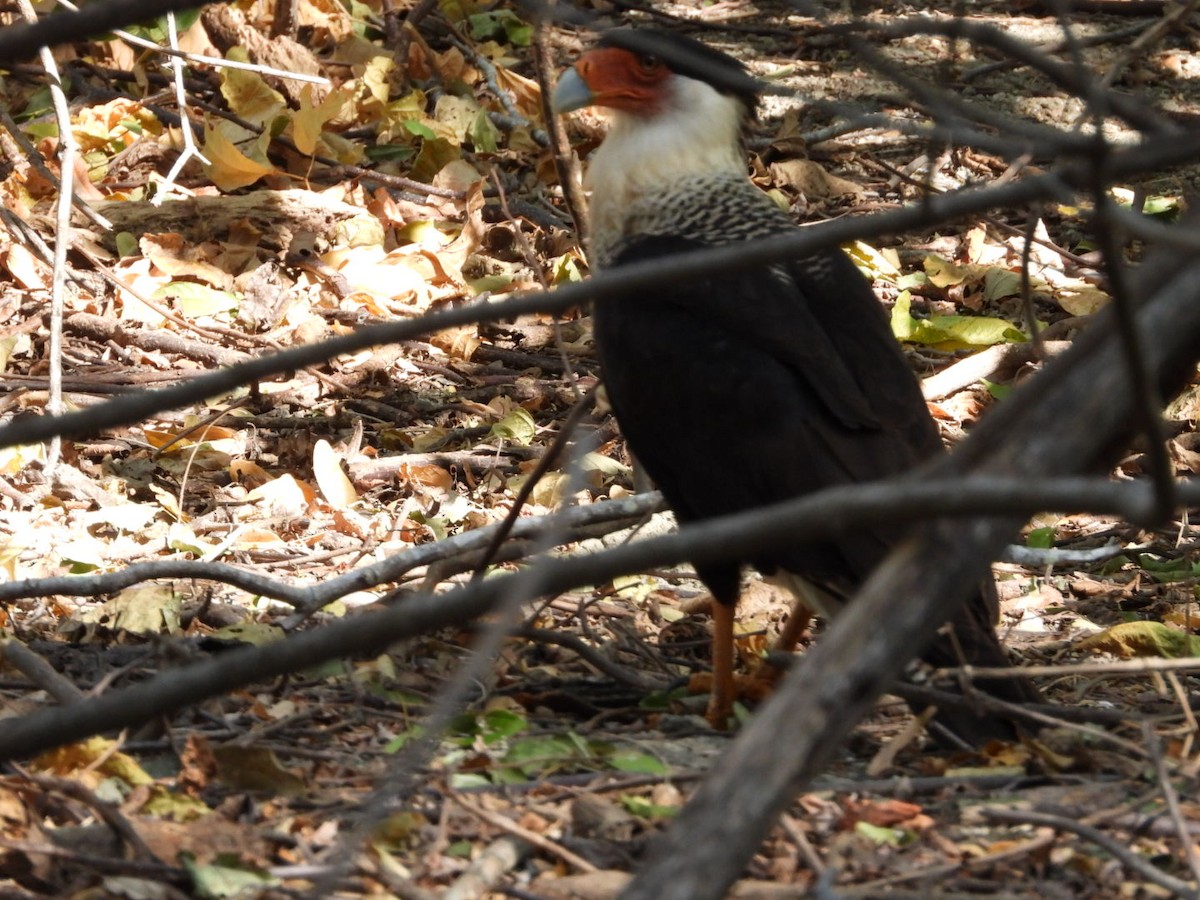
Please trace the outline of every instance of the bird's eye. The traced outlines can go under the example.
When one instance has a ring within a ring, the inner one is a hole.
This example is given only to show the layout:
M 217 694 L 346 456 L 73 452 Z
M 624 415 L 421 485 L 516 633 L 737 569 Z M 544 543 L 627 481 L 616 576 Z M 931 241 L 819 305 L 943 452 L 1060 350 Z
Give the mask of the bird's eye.
M 642 73 L 647 74 L 654 74 L 659 68 L 661 64 L 659 58 L 652 56 L 646 55 L 638 57 L 638 64 Z

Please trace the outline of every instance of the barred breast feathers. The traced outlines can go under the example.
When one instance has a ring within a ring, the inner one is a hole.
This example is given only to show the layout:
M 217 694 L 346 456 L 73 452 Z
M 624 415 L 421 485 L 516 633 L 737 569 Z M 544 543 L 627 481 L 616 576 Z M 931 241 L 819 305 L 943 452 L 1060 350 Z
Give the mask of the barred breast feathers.
M 652 236 L 674 236 L 712 245 L 721 245 L 775 235 L 797 227 L 789 215 L 749 181 L 743 170 L 733 173 L 684 175 L 647 188 L 622 207 L 611 202 L 611 195 L 596 182 L 592 184 L 592 262 L 599 268 L 607 267 L 626 245 L 637 238 Z

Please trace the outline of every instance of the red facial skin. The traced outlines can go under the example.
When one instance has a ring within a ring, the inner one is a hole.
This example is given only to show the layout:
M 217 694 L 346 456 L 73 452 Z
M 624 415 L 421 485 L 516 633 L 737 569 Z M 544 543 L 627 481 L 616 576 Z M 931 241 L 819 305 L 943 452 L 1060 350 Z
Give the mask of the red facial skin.
M 607 47 L 593 49 L 583 54 L 577 61 L 574 68 L 594 95 L 594 104 L 641 116 L 653 117 L 662 111 L 665 87 L 671 73 L 662 62 L 653 57 L 641 56 L 620 48 Z

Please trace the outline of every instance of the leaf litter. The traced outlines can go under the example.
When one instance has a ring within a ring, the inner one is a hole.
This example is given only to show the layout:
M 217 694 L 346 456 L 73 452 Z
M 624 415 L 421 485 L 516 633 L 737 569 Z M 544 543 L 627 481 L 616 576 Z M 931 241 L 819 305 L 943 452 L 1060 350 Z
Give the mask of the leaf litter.
M 222 71 L 204 89 L 230 116 L 204 117 L 204 167 L 189 167 L 165 205 L 153 195 L 177 149 L 176 133 L 135 96 L 78 106 L 73 125 L 115 233 L 88 236 L 89 255 L 123 286 L 84 282 L 67 302 L 68 400 L 74 405 L 183 378 L 214 365 L 215 350 L 257 353 L 337 334 L 362 323 L 580 276 L 580 264 L 541 144 L 539 91 L 528 60 L 529 25 L 512 11 L 446 3 L 442 12 L 467 38 L 448 42 L 413 33 L 404 59 L 384 51 L 364 8 L 306 0 L 298 8 L 335 81 L 332 91 L 284 88 L 253 72 Z M 65 446 L 65 464 L 80 476 L 50 485 L 26 476 L 44 460 L 40 447 L 3 450 L 6 580 L 119 572 L 134 563 L 175 560 L 229 562 L 304 587 L 498 523 L 548 447 L 576 396 L 596 383 L 583 310 L 559 324 L 538 317 L 504 332 L 472 327 L 352 356 Z M 244 895 L 305 887 L 304 865 L 328 851 L 390 763 L 414 741 L 473 638 L 464 630 L 425 635 L 378 657 L 352 658 L 226 694 L 133 733 L 93 738 L 46 753 L 0 779 L 0 885 L 35 893 L 85 884 L 110 895 Z M 451 722 L 418 791 L 377 830 L 356 868 L 356 893 L 377 893 L 401 882 L 434 892 L 459 884 L 505 833 L 523 848 L 502 867 L 509 884 L 547 896 L 611 896 L 725 744 L 691 717 L 704 703 L 678 685 L 687 673 L 706 670 L 706 623 L 686 571 L 642 574 L 564 596 L 530 611 L 530 628 L 577 638 L 575 647 L 542 640 L 506 643 L 477 702 Z M 898 702 L 884 699 L 813 791 L 801 796 L 752 861 L 739 892 L 807 891 L 826 871 L 856 896 L 933 882 L 965 893 L 1000 884 L 1014 896 L 1153 896 L 1163 891 L 1090 842 L 1041 825 L 989 820 L 988 809 L 1040 811 L 1105 825 L 1134 853 L 1187 877 L 1161 796 L 1146 791 L 1152 761 L 1053 731 L 1041 745 L 994 746 L 960 757 L 911 740 Z M 1028 532 L 1035 550 L 1142 547 L 1081 566 L 997 566 L 1007 639 L 1029 663 L 1180 659 L 1195 655 L 1193 529 L 1150 533 L 1094 516 L 1049 517 Z M 280 639 L 292 608 L 221 582 L 157 581 L 95 597 L 29 596 L 0 609 L 7 661 L 3 714 L 16 718 L 48 704 L 16 661 L 19 641 L 79 690 L 118 688 L 201 655 Z M 954 233 L 849 249 L 879 290 L 922 375 L 950 366 L 971 349 L 1028 338 L 1020 301 L 1021 242 L 985 223 Z M 755 166 L 761 185 L 814 219 L 911 196 L 873 166 L 917 150 L 900 142 L 827 149 L 819 163 L 793 155 Z M 1162 720 L 1162 752 L 1181 776 L 1195 779 L 1195 731 L 1183 671 L 1104 681 L 1067 667 L 1048 686 L 1053 700 L 1094 710 L 1135 709 Z M 7 275 L 3 363 L 13 415 L 42 409 L 42 308 L 49 292 L 49 268 L 6 233 L 0 258 Z M 571 499 L 584 507 L 629 496 L 631 468 L 611 421 L 598 421 L 582 486 L 555 466 L 532 494 L 527 517 Z M 1093 272 L 1067 272 L 1059 252 L 1035 243 L 1030 281 L 1041 328 L 1096 311 L 1108 298 Z M 747 667 L 763 654 L 787 609 L 767 590 L 761 605 L 747 603 L 738 646 Z M 7 206 L 45 230 L 52 193 L 35 172 L 11 172 L 0 185 Z M 939 424 L 952 437 L 998 400 L 977 382 L 938 403 Z M 7 89 L 28 135 L 48 159 L 52 146 L 34 92 L 13 83 Z M 452 554 L 404 574 L 400 587 L 444 583 L 472 570 L 470 561 Z M 1067 244 L 1078 210 L 1048 210 L 1033 233 L 1045 243 Z M 134 61 L 119 42 L 86 44 L 89 64 L 132 72 Z M 324 607 L 314 624 L 384 595 L 375 583 Z M 358 166 L 432 186 L 375 187 L 363 173 L 329 174 Z M 624 667 L 654 675 L 661 688 L 631 687 L 610 674 Z M 519 212 L 503 222 L 486 186 L 499 181 Z M 1196 471 L 1187 429 L 1172 444 L 1180 471 Z M 257 305 L 255 283 L 270 274 L 274 307 Z M 774 148 L 792 147 L 797 120 L 784 118 Z M 619 538 L 579 534 L 565 553 Z M 1165 216 L 1177 205 L 1165 191 L 1145 211 Z M 114 323 L 102 340 L 84 315 Z M 1121 463 L 1124 475 L 1142 472 L 1136 453 Z M 1198 809 L 1185 799 L 1182 817 L 1195 828 Z M 149 867 L 121 864 L 131 846 Z M 999 176 L 996 160 L 965 162 Z M 208 43 L 197 25 L 184 40 Z

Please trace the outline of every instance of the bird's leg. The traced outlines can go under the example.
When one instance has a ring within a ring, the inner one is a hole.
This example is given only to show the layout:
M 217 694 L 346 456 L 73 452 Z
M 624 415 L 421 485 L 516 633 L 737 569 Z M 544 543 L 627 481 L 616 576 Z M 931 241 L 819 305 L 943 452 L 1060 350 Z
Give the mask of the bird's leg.
M 809 581 L 793 573 L 781 570 L 765 578 L 771 583 L 785 588 L 793 595 L 793 607 L 777 641 L 757 677 L 763 688 L 770 689 L 776 685 L 786 669 L 786 663 L 775 662 L 794 651 L 801 636 L 818 613 L 829 617 L 833 612 L 834 601 Z
M 776 686 L 786 672 L 791 661 L 791 655 L 795 650 L 800 638 L 814 618 L 814 613 L 803 598 L 797 598 L 777 640 L 754 673 L 754 684 L 746 686 L 747 693 L 757 698 L 765 698 Z
M 733 655 L 734 651 L 733 636 L 735 609 L 733 605 L 720 602 L 714 599 L 712 610 L 713 622 L 712 654 L 713 682 L 706 717 L 712 727 L 719 730 L 726 730 L 731 715 L 735 694 L 733 676 Z
M 800 637 L 812 621 L 814 616 L 813 611 L 804 598 L 796 598 L 793 607 L 776 643 L 772 649 L 772 653 L 791 653 L 795 650 Z

